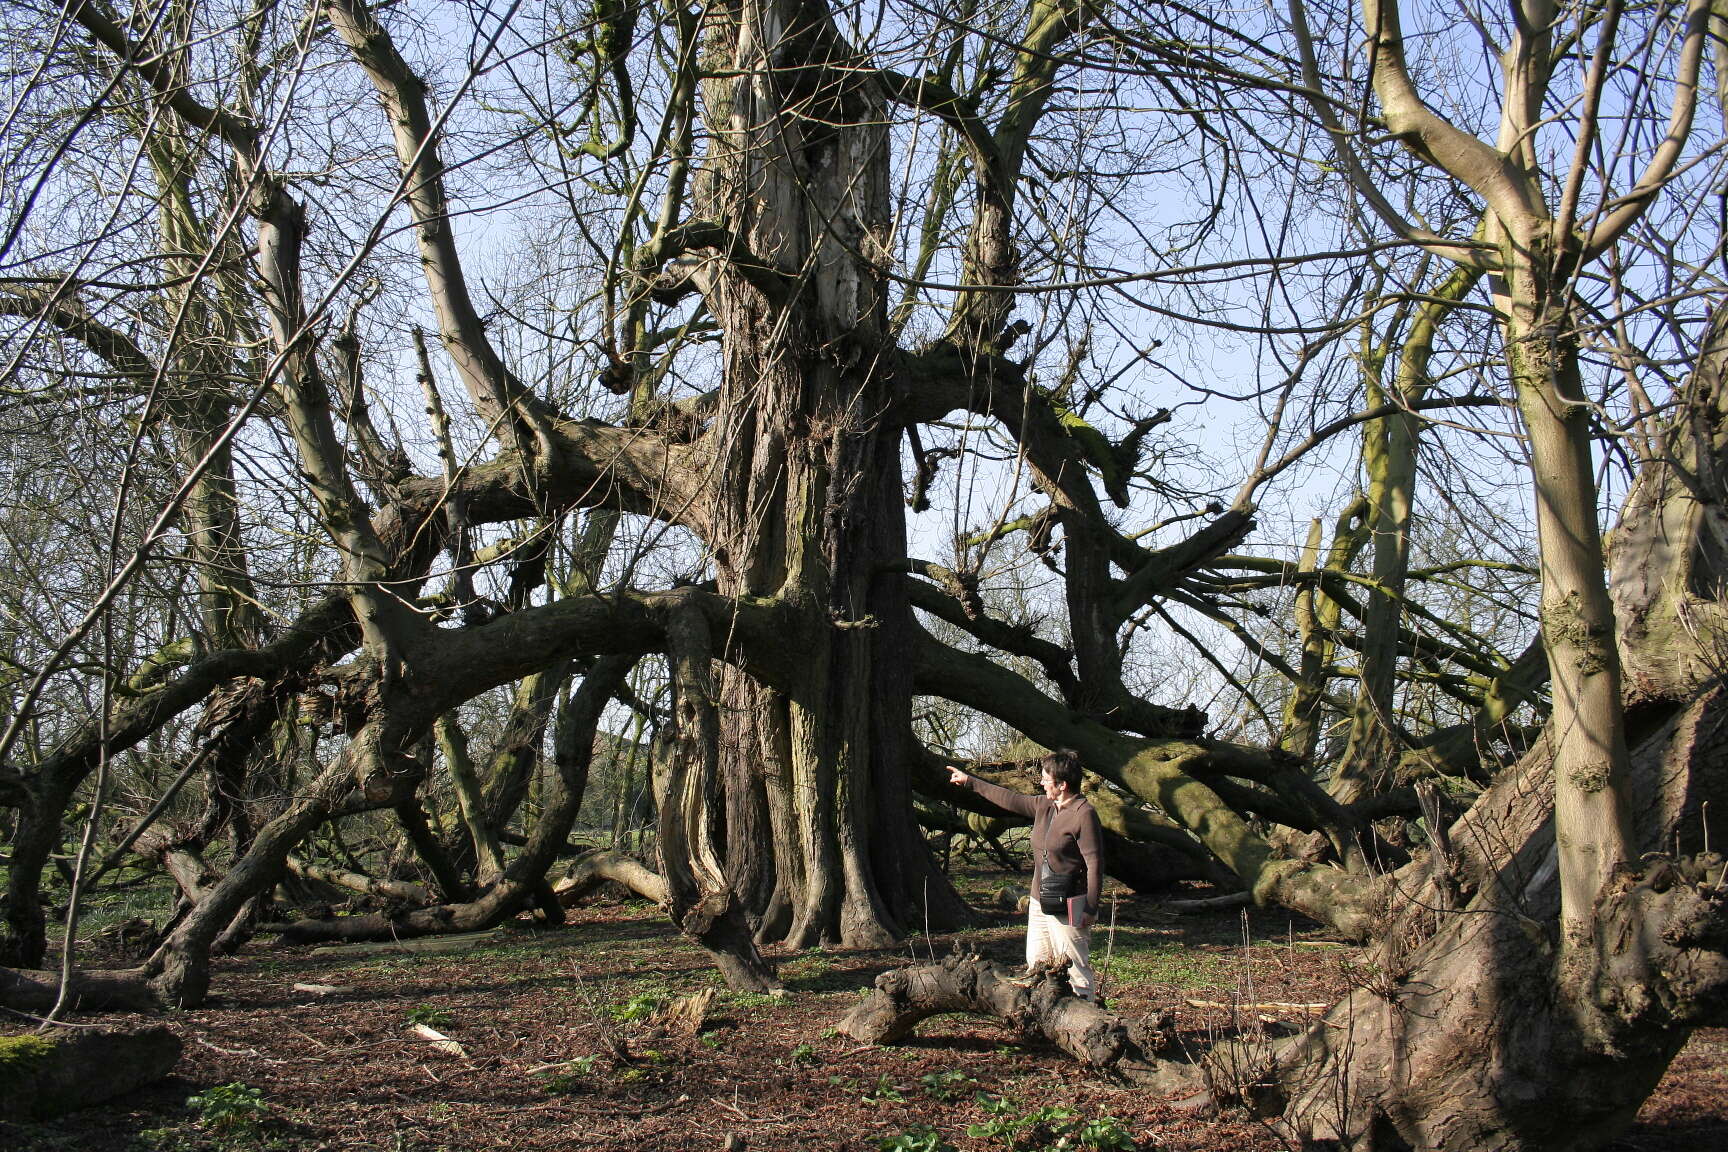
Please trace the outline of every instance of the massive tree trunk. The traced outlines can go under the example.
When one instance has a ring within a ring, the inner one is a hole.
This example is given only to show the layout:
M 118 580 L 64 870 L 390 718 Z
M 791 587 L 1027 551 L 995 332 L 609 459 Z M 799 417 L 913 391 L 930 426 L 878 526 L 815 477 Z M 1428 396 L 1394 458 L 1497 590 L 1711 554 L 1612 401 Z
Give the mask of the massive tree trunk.
M 797 610 L 803 675 L 782 694 L 745 681 L 742 671 L 722 670 L 719 746 L 727 788 L 728 872 L 751 913 L 791 945 L 884 946 L 913 924 L 951 925 L 965 912 L 931 859 L 913 822 L 904 734 L 910 730 L 909 632 L 912 621 L 903 576 L 890 571 L 907 554 L 897 426 L 884 419 L 892 404 L 883 269 L 888 250 L 888 138 L 882 93 L 820 3 L 739 4 L 711 26 L 706 52 L 730 74 L 703 81 L 704 110 L 713 140 L 698 185 L 700 208 L 717 220 L 729 261 L 706 293 L 725 336 L 724 374 L 716 410 L 711 552 L 722 593 L 780 599 Z M 750 858 L 753 834 L 772 832 L 772 875 Z
M 1456 885 L 1422 885 L 1404 895 L 1410 910 L 1392 919 L 1371 970 L 1377 978 L 1340 1003 L 1304 1037 L 1277 1054 L 1279 1120 L 1296 1136 L 1335 1139 L 1360 1149 L 1579 1149 L 1608 1142 L 1629 1124 L 1694 1024 L 1724 1020 L 1728 967 L 1722 961 L 1723 892 L 1713 884 L 1721 857 L 1690 858 L 1677 867 L 1663 859 L 1605 889 L 1595 906 L 1597 973 L 1581 1001 L 1564 975 L 1558 928 L 1560 897 L 1552 814 L 1554 764 L 1544 748 L 1499 781 L 1450 835 L 1446 872 L 1461 879 Z M 1633 758 L 1641 783 L 1697 781 L 1699 770 L 1728 754 L 1720 732 L 1726 714 L 1719 690 L 1685 708 L 1673 708 Z M 1653 849 L 1699 821 L 1678 818 L 1698 802 L 1685 786 L 1644 798 L 1650 820 L 1639 839 Z M 1659 946 L 1630 971 L 1619 966 L 1654 940 Z

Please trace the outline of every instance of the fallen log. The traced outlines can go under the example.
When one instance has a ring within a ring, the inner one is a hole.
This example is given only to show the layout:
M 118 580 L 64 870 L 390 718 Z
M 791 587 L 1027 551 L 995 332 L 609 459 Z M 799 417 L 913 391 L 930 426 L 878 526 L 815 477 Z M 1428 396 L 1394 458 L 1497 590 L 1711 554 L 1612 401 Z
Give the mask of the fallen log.
M 910 1035 L 919 1023 L 935 1015 L 958 1013 L 991 1018 L 1002 1024 L 1021 1042 L 1046 1039 L 1088 1067 L 1170 1094 L 1191 1094 L 1204 1088 L 1204 1075 L 1195 1065 L 1159 1056 L 1174 1045 L 1167 1012 L 1145 1021 L 1131 1021 L 1074 995 L 1064 965 L 1038 968 L 1028 977 L 1015 977 L 1009 970 L 976 956 L 952 955 L 941 962 L 891 970 L 878 977 L 872 993 L 850 1011 L 838 1026 L 840 1032 L 866 1044 L 894 1044 Z
M 78 971 L 73 973 L 66 1005 L 69 1010 L 83 1012 L 120 1011 L 155 1012 L 165 1006 L 149 984 L 142 969 Z M 0 968 L 0 1007 L 27 1013 L 46 1013 L 52 1009 L 59 997 L 60 973 L 56 971 Z
M 29 1034 L 0 1037 L 0 1121 L 44 1120 L 102 1102 L 163 1079 L 170 1073 L 181 1055 L 182 1042 L 169 1028 L 158 1026 L 124 1030 L 78 1028 L 45 1035 Z
M 336 956 L 359 957 L 389 954 L 444 954 L 466 951 L 486 944 L 498 942 L 502 936 L 500 928 L 487 931 L 407 939 L 324 945 L 313 949 L 310 954 L 314 956 Z

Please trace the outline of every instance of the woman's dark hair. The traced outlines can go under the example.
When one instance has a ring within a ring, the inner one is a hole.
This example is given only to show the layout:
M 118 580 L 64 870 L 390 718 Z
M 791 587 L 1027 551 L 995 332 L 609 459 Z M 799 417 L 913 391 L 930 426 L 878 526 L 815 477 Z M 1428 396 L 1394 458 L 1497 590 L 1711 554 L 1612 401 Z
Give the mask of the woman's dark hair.
M 1060 785 L 1065 784 L 1070 792 L 1079 793 L 1081 783 L 1082 770 L 1080 758 L 1075 751 L 1067 749 L 1056 749 L 1041 758 L 1040 770 L 1049 772 L 1053 781 Z

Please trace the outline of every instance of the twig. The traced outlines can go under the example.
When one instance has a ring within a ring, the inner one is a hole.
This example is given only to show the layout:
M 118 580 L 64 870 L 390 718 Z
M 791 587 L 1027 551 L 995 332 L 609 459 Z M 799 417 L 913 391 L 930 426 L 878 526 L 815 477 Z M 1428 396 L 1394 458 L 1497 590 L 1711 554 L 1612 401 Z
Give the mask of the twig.
M 205 1047 L 227 1056 L 239 1057 L 243 1056 L 255 1058 L 271 1064 L 284 1064 L 290 1061 L 267 1057 L 255 1049 L 230 1049 L 221 1047 L 206 1040 L 201 1037 L 195 1037 L 195 1042 Z
M 1111 893 L 1111 914 L 1107 934 L 1106 955 L 1100 973 L 1096 995 L 1102 998 L 1105 993 L 1105 986 L 1110 970 L 1113 951 L 1118 905 L 1116 892 Z

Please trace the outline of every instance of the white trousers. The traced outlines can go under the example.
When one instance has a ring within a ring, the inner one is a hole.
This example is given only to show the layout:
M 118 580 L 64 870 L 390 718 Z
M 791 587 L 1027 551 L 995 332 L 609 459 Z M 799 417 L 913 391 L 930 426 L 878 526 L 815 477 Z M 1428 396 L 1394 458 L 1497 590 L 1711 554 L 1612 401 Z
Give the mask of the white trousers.
M 1026 949 L 1027 969 L 1031 970 L 1040 964 L 1066 958 L 1069 962 L 1068 976 L 1074 992 L 1083 998 L 1094 999 L 1096 994 L 1096 978 L 1089 962 L 1089 930 L 1070 926 L 1065 918 L 1045 915 L 1035 897 L 1029 903 Z

